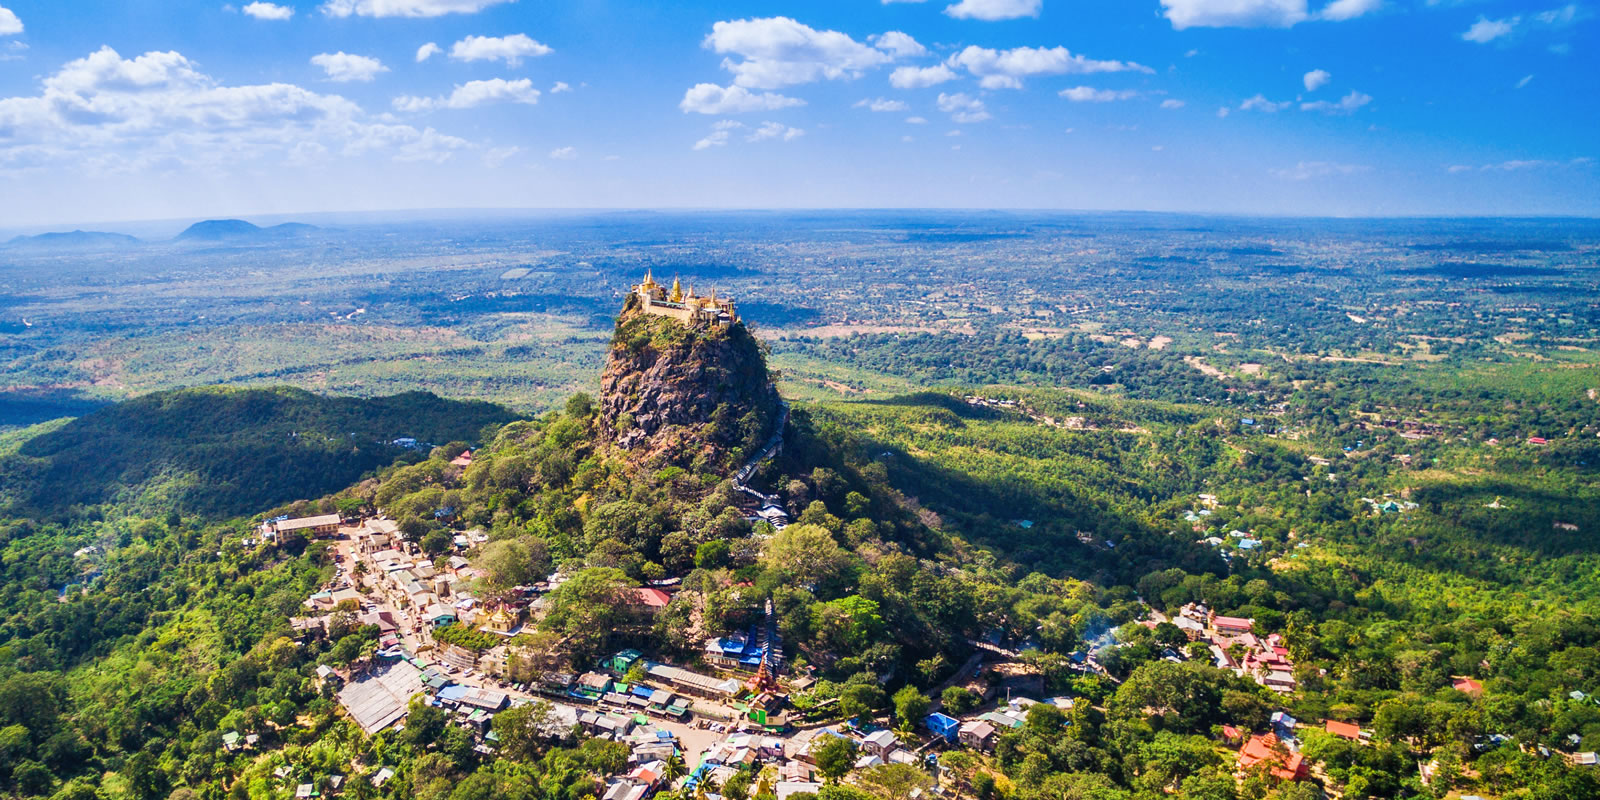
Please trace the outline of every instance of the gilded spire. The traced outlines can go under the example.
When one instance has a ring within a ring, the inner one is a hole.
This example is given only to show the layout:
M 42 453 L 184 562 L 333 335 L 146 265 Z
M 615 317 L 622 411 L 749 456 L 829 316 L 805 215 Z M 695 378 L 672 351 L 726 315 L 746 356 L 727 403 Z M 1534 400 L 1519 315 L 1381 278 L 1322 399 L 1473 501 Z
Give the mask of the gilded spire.
M 682 302 L 683 298 L 683 293 L 679 279 L 675 276 L 671 292 L 671 296 L 670 298 L 672 302 Z

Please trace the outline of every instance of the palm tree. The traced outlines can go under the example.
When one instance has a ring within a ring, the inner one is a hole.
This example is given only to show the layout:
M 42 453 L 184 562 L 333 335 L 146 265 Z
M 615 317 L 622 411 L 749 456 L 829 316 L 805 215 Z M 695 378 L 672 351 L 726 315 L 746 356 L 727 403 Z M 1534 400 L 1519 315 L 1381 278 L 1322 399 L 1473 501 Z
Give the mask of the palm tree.
M 680 752 L 675 749 L 671 756 L 666 760 L 663 770 L 663 776 L 669 784 L 673 783 L 686 774 L 687 770 Z

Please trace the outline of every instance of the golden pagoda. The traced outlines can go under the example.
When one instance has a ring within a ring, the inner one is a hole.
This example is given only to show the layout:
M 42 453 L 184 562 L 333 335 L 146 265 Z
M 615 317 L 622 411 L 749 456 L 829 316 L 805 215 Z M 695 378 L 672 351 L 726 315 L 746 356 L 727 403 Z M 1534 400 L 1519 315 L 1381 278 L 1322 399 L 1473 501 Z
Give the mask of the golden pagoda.
M 740 321 L 733 302 L 726 299 L 718 298 L 714 288 L 708 297 L 697 297 L 691 285 L 686 291 L 680 280 L 675 277 L 670 291 L 654 281 L 652 272 L 647 271 L 643 281 L 633 287 L 633 292 L 638 298 L 644 311 L 655 315 L 671 317 L 690 325 L 704 324 L 714 327 L 725 327 Z

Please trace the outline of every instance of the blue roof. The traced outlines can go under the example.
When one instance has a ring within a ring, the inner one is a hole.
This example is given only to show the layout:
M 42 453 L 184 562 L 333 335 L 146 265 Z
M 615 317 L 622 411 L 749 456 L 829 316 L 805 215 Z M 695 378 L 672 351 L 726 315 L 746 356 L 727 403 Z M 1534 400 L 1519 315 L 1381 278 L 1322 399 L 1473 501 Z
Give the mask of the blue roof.
M 447 700 L 458 701 L 466 695 L 467 687 L 463 685 L 451 685 L 440 690 L 437 694 L 438 698 L 442 700 Z
M 630 693 L 638 697 L 648 698 L 652 695 L 654 690 L 648 687 L 639 685 L 635 685 L 630 688 Z

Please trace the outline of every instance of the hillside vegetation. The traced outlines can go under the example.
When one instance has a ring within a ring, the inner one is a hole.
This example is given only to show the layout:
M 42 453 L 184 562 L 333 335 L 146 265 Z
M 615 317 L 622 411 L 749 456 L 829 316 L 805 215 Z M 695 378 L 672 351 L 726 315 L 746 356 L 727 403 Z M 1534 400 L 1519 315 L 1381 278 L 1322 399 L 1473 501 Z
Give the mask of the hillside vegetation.
M 326 397 L 291 388 L 256 390 L 208 388 L 156 393 L 99 410 L 28 439 L 0 460 L 0 494 L 12 514 L 60 516 L 82 507 L 111 504 L 154 516 L 172 511 L 218 518 L 252 512 L 291 500 L 316 497 L 358 480 L 363 474 L 407 456 L 409 450 L 396 442 L 404 437 L 426 445 L 476 439 L 483 427 L 513 419 L 509 411 L 488 403 L 445 400 L 423 392 L 371 399 Z

